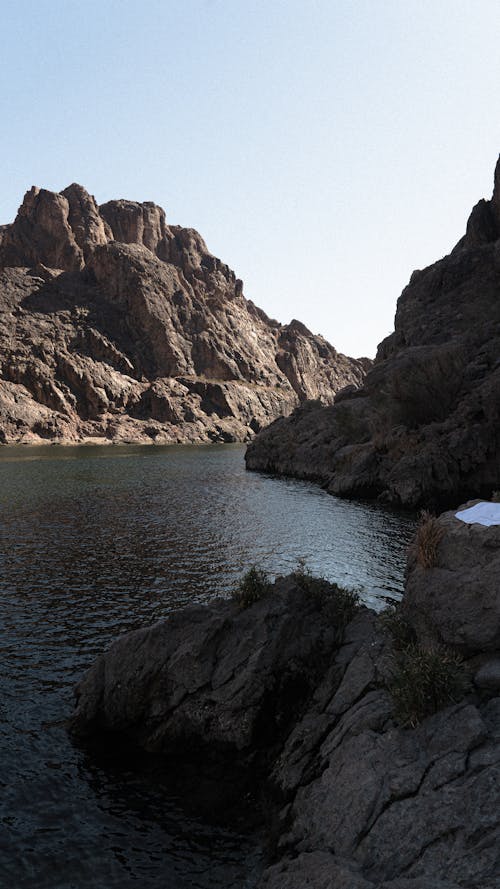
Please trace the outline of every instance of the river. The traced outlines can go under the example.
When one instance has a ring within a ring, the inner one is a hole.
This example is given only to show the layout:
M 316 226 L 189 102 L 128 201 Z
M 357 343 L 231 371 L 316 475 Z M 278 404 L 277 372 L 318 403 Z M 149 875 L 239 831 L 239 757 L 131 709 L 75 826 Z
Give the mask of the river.
M 0 889 L 204 889 L 252 887 L 260 863 L 259 837 L 244 835 L 233 825 L 211 825 L 184 811 L 180 802 L 166 797 L 147 771 L 102 766 L 72 744 L 63 725 L 72 708 L 73 688 L 87 666 L 116 635 L 153 622 L 187 604 L 229 594 L 241 574 L 253 563 L 273 574 L 290 572 L 302 557 L 312 571 L 346 586 L 358 588 L 365 603 L 381 609 L 387 596 L 398 597 L 402 589 L 405 553 L 415 519 L 375 505 L 343 501 L 308 483 L 245 472 L 242 445 L 210 446 L 0 447 Z

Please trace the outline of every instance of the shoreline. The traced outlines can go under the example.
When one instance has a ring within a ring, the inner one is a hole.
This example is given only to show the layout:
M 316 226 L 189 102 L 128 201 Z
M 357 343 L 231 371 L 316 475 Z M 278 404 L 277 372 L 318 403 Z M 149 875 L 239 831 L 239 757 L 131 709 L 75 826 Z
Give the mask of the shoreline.
M 349 889 L 498 889 L 498 854 L 500 834 L 500 796 L 495 804 L 500 743 L 500 615 L 495 582 L 500 565 L 500 527 L 467 526 L 447 512 L 425 531 L 434 546 L 432 560 L 423 565 L 422 530 L 410 551 L 405 596 L 389 622 L 364 605 L 350 612 L 343 589 L 300 571 L 255 590 L 256 577 L 240 600 L 217 600 L 209 605 L 184 609 L 167 620 L 118 638 L 80 681 L 70 730 L 77 740 L 119 738 L 164 758 L 165 769 L 174 768 L 179 754 L 195 782 L 208 770 L 218 769 L 220 785 L 235 765 L 264 795 L 270 850 L 257 889 L 300 889 L 304 885 Z M 484 580 L 473 613 L 468 605 L 471 577 L 478 564 Z

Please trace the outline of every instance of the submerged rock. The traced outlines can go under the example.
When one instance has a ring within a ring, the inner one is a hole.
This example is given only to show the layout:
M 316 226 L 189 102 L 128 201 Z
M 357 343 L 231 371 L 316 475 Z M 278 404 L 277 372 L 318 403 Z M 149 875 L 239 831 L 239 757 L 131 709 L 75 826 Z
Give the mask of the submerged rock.
M 187 609 L 156 625 L 120 638 L 95 664 L 79 685 L 72 729 L 76 737 L 126 738 L 143 748 L 164 754 L 167 764 L 205 751 L 197 766 L 202 776 L 209 759 L 220 762 L 221 776 L 236 762 L 262 784 L 273 820 L 271 859 L 259 882 L 259 889 L 460 889 L 500 889 L 500 700 L 496 678 L 498 654 L 493 652 L 494 634 L 484 634 L 483 617 L 486 588 L 476 588 L 476 563 L 485 569 L 483 584 L 491 589 L 488 607 L 492 624 L 497 625 L 500 607 L 494 571 L 487 572 L 487 556 L 493 565 L 500 550 L 496 529 L 472 529 L 449 514 L 438 520 L 437 565 L 422 569 L 413 550 L 409 559 L 408 604 L 402 611 L 422 652 L 429 642 L 429 623 L 416 620 L 423 590 L 425 573 L 430 577 L 429 595 L 438 596 L 431 650 L 439 655 L 442 632 L 451 627 L 448 643 L 463 642 L 479 681 L 457 697 L 444 695 L 445 705 L 439 710 L 425 700 L 419 724 L 412 728 L 399 724 L 392 691 L 395 673 L 410 651 L 375 613 L 361 606 L 350 616 L 335 604 L 337 590 L 305 581 L 301 574 L 279 580 L 264 598 L 242 611 L 233 601 Z M 469 602 L 477 595 L 477 625 L 473 632 L 473 609 Z

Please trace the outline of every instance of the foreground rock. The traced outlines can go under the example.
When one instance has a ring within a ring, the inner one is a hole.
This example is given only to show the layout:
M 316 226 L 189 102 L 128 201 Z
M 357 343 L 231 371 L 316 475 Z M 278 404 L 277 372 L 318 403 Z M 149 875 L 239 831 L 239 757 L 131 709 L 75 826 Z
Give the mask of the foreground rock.
M 441 642 L 459 651 L 466 657 L 482 654 L 487 656 L 500 650 L 500 525 L 486 527 L 478 523 L 466 524 L 456 517 L 457 509 L 443 514 L 436 520 L 431 519 L 422 525 L 416 543 L 409 552 L 409 568 L 404 601 L 405 617 L 413 626 L 419 637 L 431 643 Z M 464 510 L 478 501 L 472 501 L 459 509 Z
M 348 389 L 340 393 L 333 407 L 310 406 L 299 410 L 286 421 L 279 420 L 262 432 L 247 450 L 247 468 L 315 478 L 327 486 L 332 493 L 348 496 L 378 497 L 391 503 L 412 506 L 423 504 L 444 504 L 480 494 L 490 496 L 500 478 L 500 365 L 498 357 L 500 348 L 500 162 L 495 173 L 495 186 L 491 202 L 481 201 L 472 212 L 465 236 L 448 256 L 422 271 L 415 271 L 397 303 L 394 332 L 380 344 L 374 365 L 360 390 Z
M 405 615 L 419 651 L 428 643 L 429 624 L 417 621 L 426 574 L 433 596 L 442 582 L 441 601 L 433 612 L 433 653 L 440 650 L 437 638 L 444 635 L 449 646 L 463 645 L 467 625 L 467 663 L 456 667 L 467 680 L 460 695 L 450 691 L 441 710 L 424 715 L 415 729 L 406 727 L 397 719 L 392 689 L 399 665 L 410 657 L 411 647 L 402 648 L 377 615 L 361 606 L 344 627 L 335 589 L 318 588 L 300 576 L 280 580 L 263 600 L 242 611 L 232 601 L 188 609 L 155 626 L 121 637 L 96 663 L 77 688 L 78 704 L 71 724 L 75 736 L 131 741 L 143 748 L 164 754 L 171 766 L 181 757 L 196 762 L 201 776 L 210 761 L 219 763 L 221 781 L 235 763 L 265 787 L 273 823 L 272 862 L 261 876 L 258 889 L 432 889 L 500 889 L 500 700 L 498 634 L 483 635 L 485 610 L 498 631 L 500 610 L 498 591 L 498 528 L 468 527 L 449 514 L 438 520 L 442 532 L 436 536 L 436 564 L 425 567 L 415 548 L 409 560 Z M 495 568 L 479 583 L 483 568 L 487 551 Z M 477 612 L 469 606 L 475 589 Z
M 169 620 L 122 637 L 96 662 L 77 689 L 78 704 L 72 723 L 73 731 L 83 736 L 97 731 L 121 732 L 147 750 L 168 753 L 185 751 L 185 745 L 202 750 L 209 746 L 229 749 L 249 763 L 257 757 L 270 755 L 269 743 L 276 743 L 300 713 L 304 702 L 311 694 L 336 645 L 337 630 L 328 619 L 328 605 L 298 588 L 292 581 L 282 580 L 276 584 L 275 594 L 266 597 L 251 608 L 242 610 L 236 603 L 220 600 L 212 605 L 187 608 L 174 614 Z M 301 634 L 297 635 L 297 621 L 301 621 Z
M 318 397 L 328 403 L 345 384 L 360 385 L 369 362 L 340 356 L 331 345 L 297 321 L 282 326 L 243 297 L 242 283 L 226 265 L 210 254 L 196 231 L 166 224 L 164 210 L 150 202 L 111 201 L 100 207 L 81 186 L 73 184 L 59 194 L 34 187 L 27 193 L 13 224 L 0 227 L 0 442 L 72 441 L 105 441 L 184 442 L 245 440 L 278 416 L 289 413 L 301 400 Z

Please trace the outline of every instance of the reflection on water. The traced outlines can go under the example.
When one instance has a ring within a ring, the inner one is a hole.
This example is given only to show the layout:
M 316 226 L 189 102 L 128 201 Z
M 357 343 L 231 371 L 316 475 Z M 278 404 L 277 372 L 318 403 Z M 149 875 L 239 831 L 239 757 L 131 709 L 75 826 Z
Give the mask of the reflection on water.
M 414 520 L 377 507 L 338 500 L 308 483 L 245 473 L 241 445 L 194 447 L 12 447 L 0 449 L 0 649 L 1 655 L 0 748 L 0 885 L 58 889 L 142 886 L 146 889 L 171 889 L 251 886 L 259 856 L 254 839 L 188 819 L 146 776 L 97 768 L 72 747 L 60 722 L 71 711 L 73 686 L 87 666 L 115 635 L 158 619 L 184 604 L 226 594 L 252 562 L 275 574 L 292 570 L 301 556 L 312 570 L 344 585 L 358 587 L 365 602 L 379 608 L 384 595 L 400 595 L 406 545 L 414 527 Z

